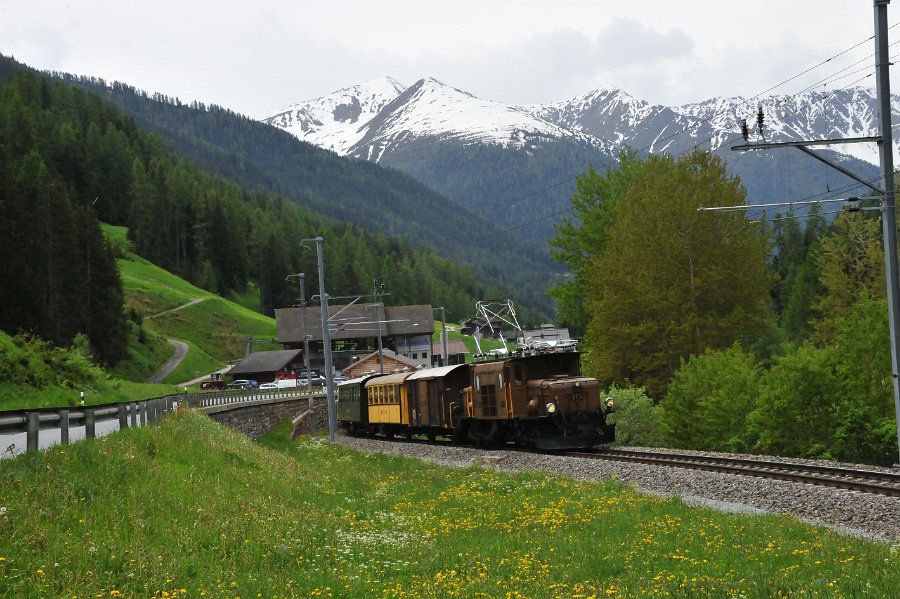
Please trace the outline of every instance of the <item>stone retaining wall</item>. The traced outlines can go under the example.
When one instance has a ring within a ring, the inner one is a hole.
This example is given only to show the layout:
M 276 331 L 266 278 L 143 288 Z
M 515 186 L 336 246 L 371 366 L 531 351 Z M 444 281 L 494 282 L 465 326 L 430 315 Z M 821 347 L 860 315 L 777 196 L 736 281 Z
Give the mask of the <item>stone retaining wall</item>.
M 211 407 L 204 409 L 210 418 L 242 433 L 253 439 L 257 438 L 267 433 L 277 424 L 283 420 L 288 419 L 292 420 L 309 411 L 309 398 L 295 398 L 287 400 L 274 400 L 245 405 L 235 404 Z M 328 429 L 327 406 L 324 398 L 313 398 L 313 411 L 317 430 Z M 306 426 L 301 426 L 301 434 L 309 432 L 309 414 L 297 424 Z

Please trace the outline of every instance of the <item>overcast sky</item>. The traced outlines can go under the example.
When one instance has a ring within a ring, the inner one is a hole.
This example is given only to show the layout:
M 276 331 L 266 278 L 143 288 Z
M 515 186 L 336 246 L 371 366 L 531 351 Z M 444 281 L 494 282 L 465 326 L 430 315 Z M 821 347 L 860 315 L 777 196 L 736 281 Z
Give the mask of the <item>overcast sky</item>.
M 141 2 L 122 0 L 0 0 L 0 52 L 33 67 L 122 81 L 144 90 L 220 105 L 257 118 L 300 100 L 315 98 L 347 86 L 388 75 L 408 85 L 427 75 L 483 98 L 510 103 L 529 104 L 564 100 L 600 87 L 617 87 L 652 103 L 676 105 L 718 96 L 754 96 L 873 35 L 873 0 L 757 0 L 739 3 L 728 0 L 491 0 L 439 2 L 405 0 L 361 1 L 192 0 Z M 802 79 L 794 80 L 770 93 L 792 94 L 875 52 L 871 40 Z M 899 1 L 888 8 L 889 24 L 900 22 Z M 870 72 L 850 73 L 835 85 L 849 85 Z M 874 76 L 856 84 L 874 86 Z M 900 39 L 900 27 L 890 33 Z

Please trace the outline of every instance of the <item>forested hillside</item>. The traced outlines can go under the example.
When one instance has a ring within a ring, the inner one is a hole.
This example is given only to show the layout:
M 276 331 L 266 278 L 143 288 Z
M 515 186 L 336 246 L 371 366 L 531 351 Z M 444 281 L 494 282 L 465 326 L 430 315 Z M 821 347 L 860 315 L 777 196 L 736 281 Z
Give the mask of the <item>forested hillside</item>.
M 537 247 L 546 248 L 546 241 L 553 232 L 553 225 L 570 212 L 569 200 L 575 189 L 575 178 L 591 164 L 599 166 L 614 163 L 596 148 L 548 139 L 537 139 L 531 142 L 539 145 L 539 150 L 529 147 L 520 148 L 473 144 L 467 145 L 409 143 L 385 155 L 382 164 L 402 169 L 435 190 L 519 237 L 531 241 Z
M 101 95 L 130 114 L 141 128 L 157 133 L 170 150 L 233 183 L 278 194 L 331 219 L 355 224 L 369 232 L 408 241 L 413 246 L 426 245 L 442 256 L 471 267 L 479 279 L 495 283 L 503 297 L 510 297 L 536 319 L 549 317 L 554 308 L 544 292 L 549 285 L 547 272 L 557 269 L 543 245 L 521 240 L 519 234 L 504 231 L 507 224 L 476 206 L 461 207 L 403 172 L 364 161 L 347 159 L 302 141 L 287 133 L 215 105 L 185 104 L 176 98 L 147 93 L 121 83 L 108 84 L 100 79 L 54 74 L 65 80 Z M 517 187 L 515 178 L 519 170 L 511 173 L 510 186 Z M 479 185 L 484 182 L 474 181 L 465 185 Z M 506 191 L 504 197 L 516 192 Z
M 315 251 L 304 251 L 298 240 L 319 235 L 325 238 L 327 290 L 332 296 L 370 292 L 373 277 L 384 282 L 393 303 L 443 303 L 454 320 L 468 316 L 477 298 L 503 293 L 499 289 L 478 284 L 471 269 L 437 256 L 432 250 L 331 220 L 274 193 L 244 188 L 206 171 L 169 151 L 157 136 L 142 132 L 132 119 L 96 95 L 6 62 L 0 70 L 6 82 L 0 85 L 0 273 L 0 326 L 8 332 L 31 332 L 67 346 L 78 332 L 86 333 L 97 358 L 111 365 L 124 355 L 127 329 L 122 311 L 122 294 L 112 250 L 100 233 L 99 220 L 127 227 L 137 253 L 203 288 L 224 294 L 243 288 L 251 280 L 258 282 L 264 313 L 295 302 L 296 285 L 284 280 L 287 274 L 306 271 L 312 289 L 317 285 Z

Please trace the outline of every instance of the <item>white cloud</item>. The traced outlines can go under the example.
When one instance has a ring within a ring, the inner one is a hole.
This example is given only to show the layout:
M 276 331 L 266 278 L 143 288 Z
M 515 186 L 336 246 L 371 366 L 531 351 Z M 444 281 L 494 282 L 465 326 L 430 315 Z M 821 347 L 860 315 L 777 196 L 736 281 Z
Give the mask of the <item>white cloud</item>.
M 390 75 L 407 84 L 429 75 L 479 96 L 510 103 L 531 103 L 565 99 L 601 86 L 616 86 L 653 103 L 676 104 L 719 95 L 751 95 L 872 34 L 872 6 L 844 0 L 757 0 L 749 5 L 713 0 L 637 0 L 615 3 L 580 0 L 550 3 L 545 0 L 458 0 L 452 4 L 424 3 L 419 0 L 316 2 L 209 0 L 158 0 L 153 3 L 125 3 L 112 0 L 0 0 L 0 51 L 35 67 L 103 77 L 189 100 L 215 103 L 256 116 L 302 99 L 315 97 L 371 78 Z

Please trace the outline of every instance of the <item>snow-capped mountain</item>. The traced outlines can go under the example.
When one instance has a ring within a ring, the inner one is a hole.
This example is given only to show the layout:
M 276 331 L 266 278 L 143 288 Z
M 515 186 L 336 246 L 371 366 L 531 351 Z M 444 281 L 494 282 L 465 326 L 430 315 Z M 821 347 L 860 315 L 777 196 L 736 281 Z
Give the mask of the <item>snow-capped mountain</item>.
M 758 101 L 737 97 L 712 99 L 676 107 L 653 105 L 635 98 L 620 90 L 602 89 L 567 101 L 530 107 L 535 116 L 568 128 L 595 136 L 613 143 L 654 153 L 667 152 L 676 155 L 697 146 L 717 151 L 728 150 L 727 146 L 740 143 L 740 121 L 745 118 L 751 130 L 752 141 L 760 139 L 756 124 L 757 107 L 762 106 L 764 117 L 763 135 L 769 142 L 877 136 L 880 132 L 875 91 L 868 88 L 858 87 L 823 92 L 806 92 L 791 96 L 769 96 Z M 875 143 L 830 145 L 832 150 L 876 164 L 880 161 Z M 892 111 L 896 114 L 894 129 L 895 148 L 899 147 L 897 135 L 900 131 L 900 96 L 893 96 Z
M 618 152 L 628 147 L 642 154 L 666 152 L 677 156 L 696 148 L 711 150 L 727 162 L 730 175 L 739 175 L 751 204 L 804 198 L 835 190 L 848 195 L 866 192 L 855 182 L 792 148 L 738 153 L 730 148 L 741 143 L 740 120 L 747 119 L 752 142 L 764 139 L 769 142 L 878 136 L 879 132 L 875 93 L 869 88 L 854 88 L 759 99 L 719 98 L 673 107 L 650 104 L 616 88 L 600 89 L 566 101 L 531 106 L 511 105 L 485 100 L 431 78 L 422 79 L 407 88 L 387 77 L 292 106 L 267 116 L 263 121 L 288 130 L 299 138 L 347 156 L 376 162 L 407 172 L 436 191 L 504 227 L 535 239 L 544 239 L 553 231 L 553 221 L 568 213 L 575 180 L 590 164 L 599 169 L 615 165 Z M 817 147 L 860 177 L 878 180 L 878 148 L 872 143 Z M 756 127 L 757 105 L 761 103 L 765 120 L 761 136 Z M 893 97 L 894 122 L 900 123 L 900 96 Z M 894 127 L 895 150 L 900 144 L 900 125 Z
M 433 78 L 423 78 L 406 89 L 390 76 L 334 92 L 326 96 L 292 105 L 263 118 L 263 122 L 286 130 L 303 140 L 342 154 L 378 162 L 393 150 L 420 141 L 438 141 L 462 145 L 485 144 L 505 147 L 522 148 L 543 139 L 566 140 L 603 149 L 606 145 L 599 138 L 560 126 L 533 114 L 529 108 L 512 106 L 478 98 L 471 94 L 444 84 Z
M 517 106 L 484 99 L 427 77 L 406 88 L 388 76 L 284 108 L 261 120 L 287 130 L 301 139 L 336 152 L 378 162 L 395 148 L 419 139 L 462 145 L 483 144 L 522 148 L 537 139 L 567 140 L 613 153 L 626 145 L 636 150 L 677 154 L 698 146 L 717 151 L 738 142 L 741 119 L 746 119 L 754 136 L 757 106 L 761 103 L 765 117 L 763 133 L 768 141 L 876 136 L 879 130 L 874 89 L 860 87 L 822 92 L 806 92 L 791 96 L 769 96 L 758 101 L 739 97 L 717 98 L 675 107 L 652 105 L 616 88 L 599 89 L 569 100 L 532 106 Z M 830 149 L 877 165 L 879 156 L 875 144 L 844 144 Z M 894 138 L 900 148 L 900 96 L 893 96 L 892 107 L 897 116 Z
M 263 122 L 284 129 L 301 139 L 343 155 L 360 139 L 359 131 L 387 105 L 405 90 L 405 86 L 390 77 L 383 77 L 334 92 L 326 96 L 297 103 L 277 111 L 263 118 Z
M 404 146 L 425 140 L 465 146 L 479 144 L 521 149 L 539 142 L 543 139 L 567 140 L 580 144 L 602 148 L 606 145 L 595 137 L 570 130 L 539 118 L 526 109 L 478 98 L 471 94 L 444 84 L 434 78 L 426 78 L 418 81 L 384 107 L 382 111 L 359 129 L 360 138 L 347 153 L 353 156 L 378 162 L 384 155 Z

